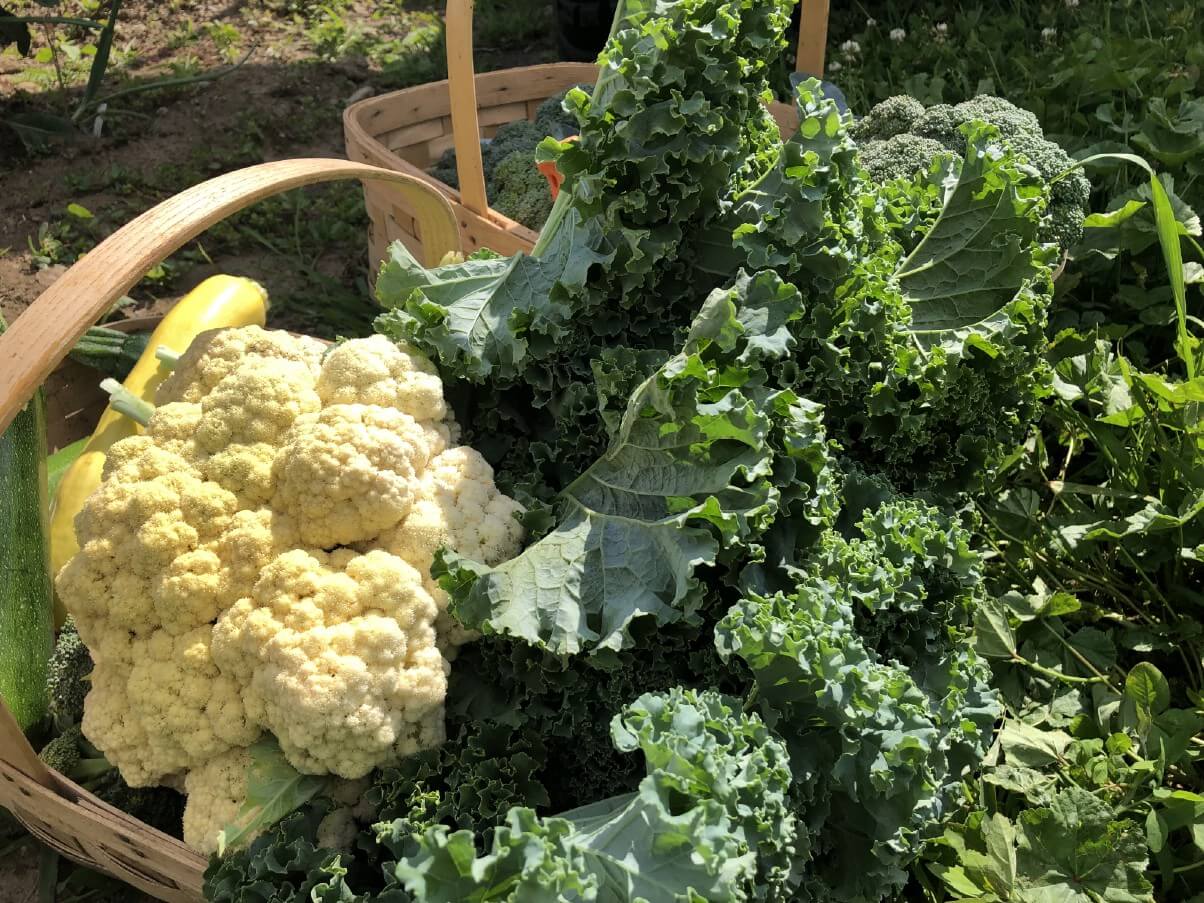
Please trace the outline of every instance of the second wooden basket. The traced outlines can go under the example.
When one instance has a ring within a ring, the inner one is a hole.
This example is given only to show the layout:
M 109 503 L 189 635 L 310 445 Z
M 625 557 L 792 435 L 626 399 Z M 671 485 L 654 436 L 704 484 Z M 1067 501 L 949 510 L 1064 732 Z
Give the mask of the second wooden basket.
M 465 252 L 485 247 L 506 255 L 532 250 L 537 233 L 489 208 L 479 140 L 492 137 L 504 123 L 534 118 L 541 102 L 575 84 L 591 83 L 597 79 L 597 66 L 587 63 L 555 63 L 508 69 L 476 75 L 473 68 L 472 25 L 473 0 L 448 0 L 446 22 L 448 79 L 369 98 L 349 106 L 343 114 L 347 158 L 401 172 L 427 181 L 447 195 L 458 220 Z M 420 257 L 423 239 L 413 212 L 403 200 L 373 184 L 365 184 L 365 198 L 369 221 L 370 269 L 374 274 L 390 243 L 399 240 Z M 829 0 L 803 0 L 796 69 L 817 75 L 823 72 Z M 425 170 L 448 149 L 455 147 L 460 190 L 434 179 Z M 784 133 L 791 134 L 798 125 L 794 107 L 776 102 L 770 107 Z

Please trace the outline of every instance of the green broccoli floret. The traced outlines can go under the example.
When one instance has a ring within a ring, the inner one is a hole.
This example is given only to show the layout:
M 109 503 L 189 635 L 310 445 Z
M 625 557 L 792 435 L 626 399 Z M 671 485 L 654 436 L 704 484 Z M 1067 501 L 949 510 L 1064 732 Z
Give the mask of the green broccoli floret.
M 538 170 L 533 155 L 518 150 L 500 162 L 494 174 L 494 190 L 491 196 L 491 206 L 500 213 L 536 231 L 540 230 L 550 214 L 553 204 L 549 185 L 543 174 Z
M 909 133 L 901 133 L 886 139 L 871 140 L 860 146 L 859 162 L 872 180 L 878 183 L 884 183 L 897 178 L 911 178 L 922 170 L 926 170 L 931 161 L 938 155 L 952 153 L 938 141 Z
M 918 100 L 905 95 L 898 95 L 886 99 L 873 107 L 867 114 L 856 121 L 849 130 L 852 137 L 859 142 L 875 139 L 885 139 L 913 130 L 913 125 L 926 110 Z
M 427 171 L 434 178 L 453 188 L 459 189 L 458 173 L 454 148 L 449 148 L 440 157 Z
M 511 156 L 521 154 L 534 165 L 536 147 L 545 136 L 528 120 L 519 120 L 502 126 L 490 142 L 483 159 L 485 177 L 492 206 L 497 207 L 492 201 L 501 189 L 497 182 L 496 173 L 501 164 Z
M 72 618 L 68 617 L 60 632 L 49 662 L 47 680 L 47 689 L 50 711 L 60 726 L 79 722 L 83 718 L 84 701 L 90 686 L 90 676 L 93 666 L 91 655 L 79 636 Z
M 516 189 L 499 180 L 497 174 L 501 165 L 511 157 L 519 155 L 534 169 L 536 146 L 548 135 L 561 139 L 578 132 L 578 127 L 574 118 L 561 108 L 566 91 L 545 100 L 538 109 L 536 121 L 520 120 L 502 125 L 490 141 L 482 143 L 482 164 L 491 206 L 522 223 L 537 222 L 536 229 L 542 226 L 548 215 L 543 209 L 542 201 L 533 204 L 518 201 L 524 192 L 521 187 Z M 459 189 L 456 155 L 454 148 L 449 148 L 427 169 L 430 175 L 451 187 Z M 504 208 L 498 205 L 498 197 L 504 195 Z M 541 175 L 540 180 L 546 193 L 546 184 Z M 520 179 L 520 186 L 525 184 L 525 179 Z M 513 215 L 517 209 L 521 216 Z
M 55 737 L 46 744 L 39 753 L 39 757 L 47 766 L 64 775 L 70 777 L 76 773 L 81 761 L 80 743 L 82 736 L 79 725 L 73 725 L 63 733 Z
M 575 115 L 565 110 L 563 104 L 569 88 L 547 99 L 538 107 L 534 123 L 541 135 L 554 137 L 560 140 L 579 133 L 580 127 Z M 574 86 L 588 92 L 594 87 L 587 83 Z
M 1065 150 L 1045 137 L 1037 116 L 1000 97 L 980 95 L 956 105 L 938 104 L 924 109 L 915 99 L 901 95 L 886 99 L 870 110 L 851 130 L 861 144 L 862 165 L 873 181 L 884 182 L 925 168 L 937 152 L 936 147 L 961 155 L 965 153 L 966 139 L 962 126 L 979 120 L 996 128 L 1002 140 L 1050 185 L 1050 200 L 1040 238 L 1068 249 L 1082 237 L 1082 221 L 1089 208 L 1091 184 L 1079 169 L 1054 181 L 1074 163 Z M 908 153 L 917 155 L 908 161 Z

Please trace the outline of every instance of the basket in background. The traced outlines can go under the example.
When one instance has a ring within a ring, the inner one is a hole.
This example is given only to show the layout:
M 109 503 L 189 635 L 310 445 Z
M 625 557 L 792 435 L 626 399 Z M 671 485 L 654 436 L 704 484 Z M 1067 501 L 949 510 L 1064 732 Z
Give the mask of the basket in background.
M 506 69 L 478 75 L 473 71 L 472 22 L 473 0 L 448 0 L 446 30 L 448 79 L 357 101 L 343 112 L 347 158 L 400 172 L 428 182 L 446 195 L 456 215 L 465 253 L 484 247 L 505 255 L 531 251 L 538 236 L 536 232 L 488 207 L 480 140 L 492 137 L 502 125 L 523 119 L 533 120 L 541 102 L 575 84 L 595 82 L 599 70 L 592 63 L 554 63 Z M 390 243 L 400 241 L 421 260 L 423 238 L 415 217 L 404 201 L 373 184 L 365 184 L 365 200 L 369 221 L 369 261 L 373 276 Z M 801 72 L 822 73 L 828 20 L 828 0 L 803 0 L 796 69 Z M 447 149 L 455 147 L 459 190 L 431 177 L 426 171 Z M 784 134 L 792 134 L 798 123 L 794 106 L 774 102 L 770 107 Z

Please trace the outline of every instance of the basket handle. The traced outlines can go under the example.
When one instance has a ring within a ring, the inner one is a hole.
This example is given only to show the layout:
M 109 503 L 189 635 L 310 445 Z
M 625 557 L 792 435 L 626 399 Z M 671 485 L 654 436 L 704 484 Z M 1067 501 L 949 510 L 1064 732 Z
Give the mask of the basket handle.
M 447 251 L 461 249 L 458 223 L 447 198 L 426 182 L 413 176 L 373 166 L 336 159 L 294 159 L 261 164 L 230 172 L 192 187 L 160 203 L 119 229 L 77 262 L 20 315 L 0 338 L 0 432 L 4 429 L 74 345 L 78 338 L 155 266 L 212 225 L 265 198 L 306 185 L 346 179 L 377 180 L 393 183 L 415 213 L 422 238 L 425 263 L 433 267 Z
M 461 203 L 476 214 L 485 215 L 488 207 L 481 149 L 473 54 L 472 28 L 474 0 L 448 0 L 446 14 L 446 39 L 450 112 Z
M 829 14 L 829 0 L 801 0 L 799 36 L 796 59 L 796 71 L 822 79 L 824 70 Z

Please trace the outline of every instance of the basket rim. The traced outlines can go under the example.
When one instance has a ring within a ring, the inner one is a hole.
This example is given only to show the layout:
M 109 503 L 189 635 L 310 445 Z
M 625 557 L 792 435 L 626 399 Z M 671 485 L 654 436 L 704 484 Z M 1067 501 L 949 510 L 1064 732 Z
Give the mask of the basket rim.
M 346 145 L 357 144 L 386 159 L 389 167 L 424 180 L 446 194 L 455 205 L 462 218 L 468 216 L 482 218 L 531 245 L 538 241 L 538 233 L 500 213 L 490 206 L 483 215 L 465 208 L 459 190 L 429 175 L 426 171 L 403 158 L 383 144 L 370 128 L 367 119 L 375 110 L 402 102 L 411 97 L 429 94 L 447 96 L 449 112 L 451 107 L 450 80 L 445 79 L 412 86 L 362 99 L 344 108 L 343 119 Z M 573 81 L 593 81 L 598 77 L 599 67 L 593 63 L 567 62 L 562 61 L 495 70 L 473 75 L 477 86 L 489 88 L 506 83 L 516 76 L 534 71 L 576 73 L 582 76 Z M 491 109 L 495 103 L 477 109 Z

